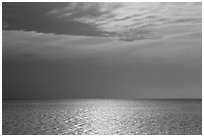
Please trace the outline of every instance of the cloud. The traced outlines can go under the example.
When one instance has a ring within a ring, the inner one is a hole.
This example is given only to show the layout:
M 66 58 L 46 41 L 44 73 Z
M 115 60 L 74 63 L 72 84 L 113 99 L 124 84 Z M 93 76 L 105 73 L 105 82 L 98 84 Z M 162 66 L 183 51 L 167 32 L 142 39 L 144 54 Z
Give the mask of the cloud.
M 130 3 L 125 3 L 121 2 L 115 3 L 104 3 L 79 2 L 75 3 L 3 3 L 3 29 L 8 30 L 17 30 L 34 31 L 38 32 L 59 34 L 68 35 L 77 35 L 92 36 L 111 37 L 125 41 L 130 41 L 148 39 L 155 39 L 170 35 L 167 33 L 162 32 L 172 26 L 178 25 L 182 28 L 186 28 L 188 26 L 201 29 L 202 17 L 202 3 L 156 3 L 158 2 L 150 3 L 138 3 L 134 2 Z M 180 32 L 174 29 L 174 35 Z
M 201 15 L 201 3 L 157 3 L 73 3 L 73 5 L 70 5 L 65 8 L 57 10 L 57 17 L 62 17 L 66 18 L 73 17 L 75 21 L 81 22 L 86 24 L 95 25 L 100 31 L 105 32 L 110 36 L 117 37 L 122 40 L 126 40 L 130 41 L 134 40 L 147 39 L 158 38 L 163 36 L 163 33 L 160 33 L 160 27 L 164 28 L 170 25 L 181 25 L 181 27 L 185 27 L 187 25 L 191 25 L 195 24 L 195 26 L 201 28 L 201 24 L 202 20 Z
M 48 12 L 47 14 L 49 15 L 53 15 L 58 17 L 59 18 L 65 17 L 72 18 L 76 18 L 85 17 L 83 16 L 88 17 L 95 17 L 102 16 L 104 14 L 109 14 L 109 10 L 107 8 L 105 9 L 102 8 L 103 3 L 86 3 L 80 2 L 82 3 L 71 3 L 67 6 L 62 8 L 56 9 L 53 10 Z M 117 8 L 115 5 L 114 8 Z
M 16 30 L 33 31 L 47 33 L 75 35 L 99 36 L 103 36 L 103 32 L 98 30 L 94 25 L 87 24 L 79 22 L 76 21 L 71 18 L 72 19 L 67 19 L 63 18 L 57 19 L 52 16 L 50 16 L 46 14 L 47 12 L 52 10 L 55 8 L 60 8 L 65 7 L 70 4 L 68 3 L 14 3 L 10 2 L 12 3 L 3 3 L 3 29 L 6 30 Z

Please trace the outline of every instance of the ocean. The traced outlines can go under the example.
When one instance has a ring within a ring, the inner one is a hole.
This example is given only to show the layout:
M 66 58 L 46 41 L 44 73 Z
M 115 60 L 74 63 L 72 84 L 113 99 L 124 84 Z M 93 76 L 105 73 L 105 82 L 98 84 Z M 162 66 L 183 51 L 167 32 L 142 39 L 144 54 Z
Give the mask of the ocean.
M 71 99 L 69 100 L 3 100 L 2 107 L 2 134 L 5 135 L 61 135 L 94 135 L 137 135 L 137 134 L 141 135 L 145 134 L 152 135 L 156 134 L 157 135 L 161 134 L 165 135 L 178 134 L 186 135 L 187 134 L 198 135 L 202 134 L 202 99 L 133 99 L 129 100 L 113 99 Z

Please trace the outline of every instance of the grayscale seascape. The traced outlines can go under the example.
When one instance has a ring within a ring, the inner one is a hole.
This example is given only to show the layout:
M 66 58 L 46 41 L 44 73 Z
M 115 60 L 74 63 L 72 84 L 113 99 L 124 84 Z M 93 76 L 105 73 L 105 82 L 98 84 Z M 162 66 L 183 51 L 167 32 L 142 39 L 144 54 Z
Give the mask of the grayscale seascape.
M 50 134 L 54 135 L 63 134 L 69 134 L 73 135 L 76 134 L 89 135 L 93 134 L 102 135 L 114 135 L 123 134 L 127 135 L 132 134 L 202 134 L 202 99 L 184 99 L 168 100 L 164 99 L 160 100 L 154 99 L 148 99 L 144 100 L 140 99 L 136 100 L 102 99 L 73 99 L 71 100 L 40 100 L 26 101 L 20 100 L 16 101 L 12 100 L 7 101 L 3 101 L 3 115 L 2 113 L 3 121 L 3 134 Z
M 202 6 L 202 2 L 2 2 L 2 135 L 9 135 L 132 135 L 202 135 Z

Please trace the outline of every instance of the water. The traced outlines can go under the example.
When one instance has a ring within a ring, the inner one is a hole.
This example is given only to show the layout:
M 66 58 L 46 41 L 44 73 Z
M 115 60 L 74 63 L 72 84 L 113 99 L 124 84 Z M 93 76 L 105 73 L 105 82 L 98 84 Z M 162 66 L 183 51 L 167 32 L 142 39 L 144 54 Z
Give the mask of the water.
M 47 101 L 43 100 L 27 101 L 3 101 L 2 124 L 2 130 L 3 134 L 50 134 L 54 135 L 63 134 L 72 134 L 70 135 L 79 134 L 86 135 L 97 134 L 102 135 L 106 134 L 110 135 L 117 134 L 123 134 L 127 135 L 132 134 L 202 134 L 202 100 L 122 100 L 100 99 L 83 99 L 79 100 L 51 100 Z

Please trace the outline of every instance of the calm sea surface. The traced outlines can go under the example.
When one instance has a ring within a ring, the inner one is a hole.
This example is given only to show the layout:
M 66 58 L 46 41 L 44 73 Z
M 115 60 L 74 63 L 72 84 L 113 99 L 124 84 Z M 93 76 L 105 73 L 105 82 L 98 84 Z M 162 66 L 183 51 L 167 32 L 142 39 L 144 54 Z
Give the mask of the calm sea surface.
M 97 134 L 102 135 L 106 134 L 110 135 L 115 134 L 187 134 L 202 134 L 202 100 L 130 100 L 99 99 L 98 99 L 79 99 L 75 100 L 54 100 L 44 101 L 46 100 L 25 101 L 21 100 L 17 101 L 3 101 L 2 124 L 2 130 L 3 134 L 73 134 Z

